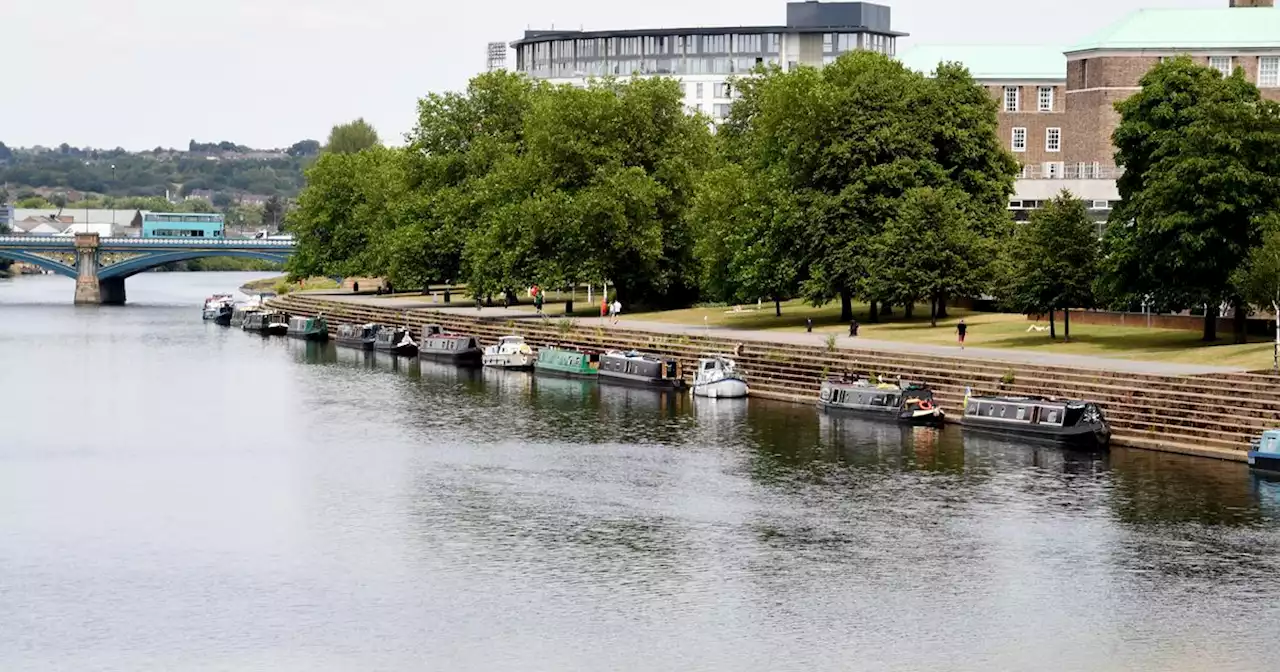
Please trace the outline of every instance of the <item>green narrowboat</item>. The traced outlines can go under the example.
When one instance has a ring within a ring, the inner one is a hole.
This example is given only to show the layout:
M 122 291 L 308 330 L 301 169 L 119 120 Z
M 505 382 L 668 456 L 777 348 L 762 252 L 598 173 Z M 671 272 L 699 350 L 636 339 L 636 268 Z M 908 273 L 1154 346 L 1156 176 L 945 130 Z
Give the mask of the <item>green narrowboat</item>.
M 546 347 L 540 349 L 535 364 L 535 372 L 543 374 L 574 378 L 596 378 L 599 370 L 600 354 L 567 348 Z
M 291 337 L 313 341 L 325 342 L 329 336 L 325 317 L 317 315 L 316 317 L 294 316 L 290 318 L 287 333 Z

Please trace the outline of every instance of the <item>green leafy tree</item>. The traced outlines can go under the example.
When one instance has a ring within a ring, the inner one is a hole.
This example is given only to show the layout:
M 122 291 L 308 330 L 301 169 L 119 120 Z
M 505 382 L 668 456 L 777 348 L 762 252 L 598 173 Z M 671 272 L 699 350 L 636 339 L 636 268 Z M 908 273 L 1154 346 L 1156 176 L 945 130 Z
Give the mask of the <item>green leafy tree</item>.
M 382 270 L 378 241 L 392 227 L 386 213 L 403 195 L 402 150 L 375 147 L 354 154 L 324 153 L 307 172 L 308 186 L 300 196 L 297 209 L 289 215 L 289 227 L 297 236 L 297 248 L 287 267 L 292 277 L 378 275 Z
M 356 153 L 379 145 L 380 141 L 376 130 L 361 117 L 351 122 L 337 125 L 332 128 L 325 147 L 325 152 L 347 154 Z
M 1253 249 L 1245 264 L 1237 269 L 1233 281 L 1245 299 L 1256 305 L 1269 307 L 1276 322 L 1275 343 L 1273 349 L 1273 370 L 1280 374 L 1280 214 L 1272 213 L 1266 216 L 1259 224 L 1265 231 L 1262 243 Z
M 1094 306 L 1093 286 L 1099 269 L 1101 244 L 1084 202 L 1064 190 L 1041 209 L 1034 212 L 1028 222 L 1018 226 L 1006 249 L 1004 268 L 1005 275 L 1000 292 L 1005 303 L 1017 311 L 1029 314 L 1048 313 L 1050 317 L 1050 337 L 1056 339 L 1055 310 L 1064 310 L 1064 337 L 1070 341 L 1069 310 L 1073 308 L 1089 308 Z
M 321 150 L 321 145 L 317 140 L 307 139 L 295 143 L 288 148 L 287 153 L 291 156 L 300 157 L 313 156 L 318 154 Z
M 284 201 L 277 195 L 271 195 L 262 207 L 260 221 L 262 225 L 278 230 L 282 227 L 286 220 L 286 207 Z
M 1113 211 L 1106 239 L 1106 291 L 1112 297 L 1123 301 L 1141 298 L 1165 309 L 1205 305 L 1204 340 L 1215 341 L 1219 305 L 1226 300 L 1236 305 L 1236 340 L 1243 343 L 1247 307 L 1230 282 L 1235 271 L 1261 239 L 1258 216 L 1275 209 L 1280 201 L 1280 186 L 1274 176 L 1280 173 L 1280 107 L 1262 100 L 1256 87 L 1239 73 L 1225 78 L 1217 71 L 1181 57 L 1161 62 L 1141 79 L 1142 91 L 1115 106 L 1122 119 L 1113 135 L 1117 163 L 1126 169 L 1118 184 L 1123 203 Z

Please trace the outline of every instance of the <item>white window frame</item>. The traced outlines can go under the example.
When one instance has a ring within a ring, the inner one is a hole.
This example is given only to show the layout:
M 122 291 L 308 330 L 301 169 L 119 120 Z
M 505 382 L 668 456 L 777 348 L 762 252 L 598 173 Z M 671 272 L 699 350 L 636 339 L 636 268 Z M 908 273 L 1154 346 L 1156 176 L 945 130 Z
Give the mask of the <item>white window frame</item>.
M 1054 104 L 1054 91 L 1052 86 L 1041 86 L 1037 88 L 1038 100 L 1038 112 L 1052 112 Z
M 1260 56 L 1258 59 L 1258 74 L 1257 85 L 1260 87 L 1280 87 L 1280 56 L 1273 55 L 1269 56 Z M 1271 67 L 1265 70 L 1269 70 L 1270 78 L 1264 78 L 1264 64 L 1270 64 Z
M 1018 112 L 1020 103 L 1020 91 L 1019 87 L 1011 86 L 1003 87 L 1003 112 Z
M 1228 77 L 1233 73 L 1234 69 L 1233 57 L 1229 56 L 1209 56 L 1209 66 L 1220 71 L 1224 77 Z M 1225 59 L 1225 70 L 1222 66 L 1222 59 Z
M 1046 128 L 1045 143 L 1045 152 L 1057 153 L 1061 151 L 1062 135 L 1060 127 L 1051 127 Z
M 1043 168 L 1043 175 L 1045 179 L 1063 179 L 1064 165 L 1062 162 L 1045 162 L 1042 164 Z
M 1011 150 L 1014 152 L 1027 152 L 1027 128 L 1023 127 L 1013 127 L 1011 137 Z

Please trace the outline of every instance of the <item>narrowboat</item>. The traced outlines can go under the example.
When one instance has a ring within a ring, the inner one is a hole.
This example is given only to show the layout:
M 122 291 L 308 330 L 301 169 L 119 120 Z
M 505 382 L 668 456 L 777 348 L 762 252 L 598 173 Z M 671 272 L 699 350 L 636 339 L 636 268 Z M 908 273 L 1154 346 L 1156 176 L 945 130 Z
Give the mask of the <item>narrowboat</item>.
M 428 358 L 451 363 L 457 366 L 481 366 L 482 352 L 476 337 L 446 332 L 438 325 L 426 325 L 423 329 L 421 341 L 418 346 L 419 357 Z
M 235 305 L 228 325 L 237 328 L 242 328 L 247 315 L 253 312 L 262 310 L 261 297 L 252 297 L 249 301 Z
M 588 352 L 567 347 L 545 347 L 539 349 L 535 365 L 535 372 L 550 375 L 574 378 L 597 378 L 600 362 L 600 357 L 598 353 Z
M 819 406 L 826 411 L 847 411 L 872 416 L 877 416 L 909 424 L 942 424 L 946 414 L 934 402 L 933 393 L 927 386 L 909 383 L 905 385 L 876 382 L 864 377 L 854 378 L 845 376 L 824 380 L 820 389 Z
M 362 325 L 348 324 L 339 325 L 335 338 L 336 343 L 341 346 L 349 347 L 369 351 L 373 350 L 378 327 L 376 324 L 367 323 Z
M 1251 449 L 1248 453 L 1248 463 L 1253 469 L 1275 472 L 1280 472 L 1280 430 L 1268 430 L 1259 437 L 1251 442 Z
M 699 360 L 692 387 L 694 396 L 713 398 L 739 398 L 748 396 L 749 388 L 744 375 L 738 371 L 735 360 L 712 354 Z
M 412 357 L 418 353 L 418 344 L 413 338 L 409 329 L 398 327 L 381 326 L 378 330 L 375 339 L 374 346 L 375 350 L 386 352 L 401 356 Z
M 203 320 L 208 321 L 212 321 L 220 325 L 225 326 L 230 325 L 235 306 L 234 301 L 232 296 L 228 294 L 218 294 L 207 298 L 204 304 L 202 315 Z
M 289 317 L 283 312 L 271 310 L 249 312 L 244 318 L 242 329 L 267 335 L 283 335 L 287 333 Z
M 499 369 L 528 371 L 533 369 L 535 358 L 533 351 L 521 336 L 512 335 L 501 337 L 497 344 L 487 347 L 484 351 L 482 359 L 484 366 Z
M 673 389 L 683 389 L 685 385 L 682 368 L 676 359 L 664 359 L 636 352 L 609 351 L 600 357 L 598 373 L 601 381 L 634 386 Z
M 1017 436 L 1022 438 L 1086 448 L 1104 449 L 1109 445 L 1110 431 L 1100 406 L 1093 402 L 1074 400 L 1059 400 L 1040 397 L 988 397 L 974 396 L 966 393 L 964 414 L 961 424 L 964 429 Z
M 287 334 L 292 337 L 312 341 L 323 342 L 328 340 L 328 331 L 326 319 L 321 314 L 314 317 L 294 316 L 289 319 Z

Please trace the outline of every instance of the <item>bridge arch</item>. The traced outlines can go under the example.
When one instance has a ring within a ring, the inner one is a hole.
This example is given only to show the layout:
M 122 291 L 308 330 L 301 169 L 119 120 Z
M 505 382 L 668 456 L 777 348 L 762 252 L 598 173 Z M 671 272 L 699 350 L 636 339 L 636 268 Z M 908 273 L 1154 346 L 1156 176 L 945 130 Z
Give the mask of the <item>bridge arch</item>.
M 0 257 L 33 264 L 39 267 L 73 279 L 77 277 L 77 269 L 73 266 L 32 253 L 10 248 L 0 249 Z
M 202 258 L 217 257 L 231 257 L 260 259 L 284 264 L 292 250 L 265 250 L 261 251 L 202 249 L 203 250 L 161 251 L 146 254 L 106 266 L 99 267 L 98 279 L 125 278 L 165 264 Z M 70 277 L 75 277 L 74 268 Z

